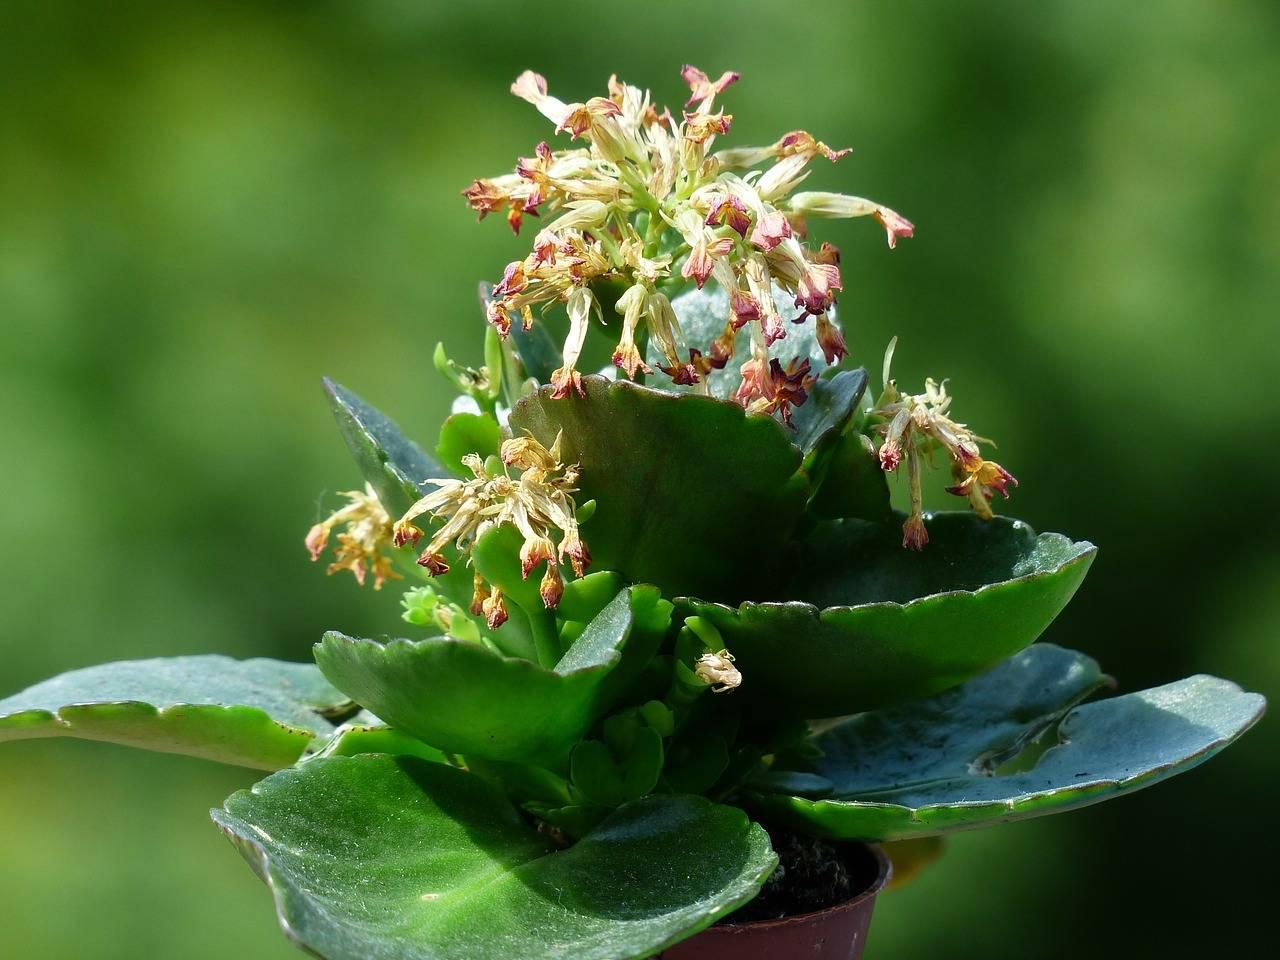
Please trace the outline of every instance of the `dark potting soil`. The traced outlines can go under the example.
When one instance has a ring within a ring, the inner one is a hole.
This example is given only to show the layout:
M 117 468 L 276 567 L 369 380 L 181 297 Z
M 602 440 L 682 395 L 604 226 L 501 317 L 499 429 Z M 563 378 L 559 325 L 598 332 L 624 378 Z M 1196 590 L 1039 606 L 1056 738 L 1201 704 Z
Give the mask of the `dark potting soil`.
M 877 876 L 878 864 L 863 848 L 843 845 L 778 829 L 769 829 L 772 844 L 779 857 L 779 865 L 767 880 L 756 898 L 719 922 L 732 924 L 775 919 L 819 911 L 847 901 L 871 886 Z

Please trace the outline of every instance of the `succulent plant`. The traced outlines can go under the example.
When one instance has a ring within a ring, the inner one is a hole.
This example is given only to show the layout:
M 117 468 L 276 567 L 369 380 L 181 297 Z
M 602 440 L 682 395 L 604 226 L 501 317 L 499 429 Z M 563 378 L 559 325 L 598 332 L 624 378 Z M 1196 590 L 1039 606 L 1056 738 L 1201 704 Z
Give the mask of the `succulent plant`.
M 892 841 L 933 836 L 1076 807 L 1132 791 L 1194 766 L 1242 734 L 1262 715 L 1263 699 L 1210 676 L 1092 701 L 1113 683 L 1090 658 L 1037 640 L 1082 584 L 1097 548 L 993 514 L 989 503 L 1017 480 L 979 451 L 985 441 L 953 418 L 945 382 L 909 395 L 883 370 L 873 399 L 866 370 L 849 365 L 834 303 L 841 286 L 838 251 L 801 242 L 812 218 L 869 214 L 885 226 L 891 247 L 914 228 L 889 208 L 851 196 L 794 192 L 813 160 L 844 155 L 799 131 L 766 148 L 711 150 L 732 119 L 713 105 L 735 78 L 685 70 L 692 94 L 682 121 L 652 107 L 647 93 L 611 79 L 609 96 L 565 105 L 528 72 L 512 88 L 584 145 L 557 152 L 542 144 L 512 175 L 473 183 L 465 195 L 481 214 L 502 211 L 517 231 L 527 213 L 556 214 L 485 296 L 485 365 L 471 370 L 436 349 L 436 367 L 460 392 L 431 454 L 350 390 L 326 381 L 326 392 L 363 484 L 305 537 L 310 554 L 376 588 L 404 579 L 405 638 L 362 639 L 331 631 L 315 647 L 315 665 L 207 656 L 115 663 L 70 672 L 0 701 L 0 739 L 72 735 L 277 771 L 212 814 L 270 889 L 285 933 L 329 959 L 647 958 L 750 901 L 778 862 L 763 824 L 837 840 Z M 970 511 L 926 514 L 921 501 L 926 465 L 942 458 Z M 606 306 L 623 318 L 611 369 L 581 373 Z M 887 477 L 906 472 L 908 512 L 893 510 Z

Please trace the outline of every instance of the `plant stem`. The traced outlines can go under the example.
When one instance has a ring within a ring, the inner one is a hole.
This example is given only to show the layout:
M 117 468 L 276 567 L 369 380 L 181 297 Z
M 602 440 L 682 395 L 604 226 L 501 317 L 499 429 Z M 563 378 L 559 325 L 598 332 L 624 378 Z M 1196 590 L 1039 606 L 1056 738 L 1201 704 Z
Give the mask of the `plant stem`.
M 539 665 L 551 669 L 560 661 L 562 653 L 554 616 L 549 610 L 524 610 L 528 619 L 533 638 Z

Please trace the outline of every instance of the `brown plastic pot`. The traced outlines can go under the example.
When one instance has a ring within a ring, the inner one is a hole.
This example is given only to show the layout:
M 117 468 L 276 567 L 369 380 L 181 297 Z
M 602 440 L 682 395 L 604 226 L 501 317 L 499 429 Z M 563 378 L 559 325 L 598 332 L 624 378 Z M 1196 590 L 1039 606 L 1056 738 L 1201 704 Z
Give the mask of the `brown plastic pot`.
M 718 924 L 664 952 L 659 960 L 859 960 L 862 956 L 877 895 L 890 879 L 892 868 L 889 859 L 878 846 L 851 843 L 847 849 L 851 869 L 868 880 L 861 892 L 846 902 L 820 911 L 778 919 L 737 924 Z

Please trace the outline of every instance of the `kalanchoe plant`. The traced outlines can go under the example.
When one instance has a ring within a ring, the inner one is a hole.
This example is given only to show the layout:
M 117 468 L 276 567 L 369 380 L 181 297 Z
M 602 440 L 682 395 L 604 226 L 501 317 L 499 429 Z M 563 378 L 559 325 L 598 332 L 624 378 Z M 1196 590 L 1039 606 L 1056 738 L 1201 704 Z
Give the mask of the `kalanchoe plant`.
M 0 738 L 77 735 L 277 771 L 212 814 L 271 889 L 284 930 L 301 945 L 328 959 L 644 958 L 660 952 L 753 900 L 779 861 L 770 840 L 902 841 L 1064 810 L 1132 791 L 1194 766 L 1242 734 L 1263 712 L 1262 698 L 1207 675 L 1085 703 L 1112 683 L 1090 658 L 1037 640 L 1081 584 L 1096 548 L 992 514 L 991 499 L 1017 482 L 981 452 L 982 439 L 953 417 L 945 383 L 908 394 L 889 376 L 890 347 L 874 398 L 864 370 L 850 366 L 834 307 L 841 286 L 838 251 L 805 241 L 814 218 L 871 215 L 895 244 L 913 225 L 883 205 L 837 193 L 795 192 L 815 162 L 845 155 L 799 130 L 766 147 L 714 149 L 732 121 L 716 101 L 737 76 L 683 71 L 692 93 L 679 119 L 614 78 L 606 96 L 566 105 L 527 72 L 511 88 L 572 138 L 566 150 L 542 143 L 507 176 L 476 180 L 464 193 L 479 213 L 504 212 L 513 229 L 540 214 L 531 252 L 484 292 L 485 365 L 472 370 L 436 350 L 436 367 L 461 392 L 431 456 L 352 392 L 326 381 L 329 399 L 364 484 L 305 536 L 310 554 L 376 588 L 401 579 L 406 638 L 369 640 L 331 631 L 315 648 L 316 666 L 206 656 L 117 663 L 72 672 L 0 701 Z M 922 505 L 923 466 L 942 458 L 972 511 L 926 515 Z M 605 374 L 580 370 L 613 313 L 622 319 Z M 886 476 L 905 466 L 911 511 L 893 511 Z

